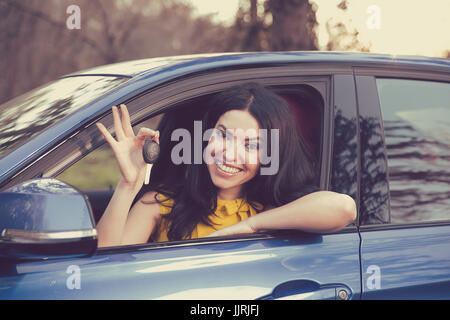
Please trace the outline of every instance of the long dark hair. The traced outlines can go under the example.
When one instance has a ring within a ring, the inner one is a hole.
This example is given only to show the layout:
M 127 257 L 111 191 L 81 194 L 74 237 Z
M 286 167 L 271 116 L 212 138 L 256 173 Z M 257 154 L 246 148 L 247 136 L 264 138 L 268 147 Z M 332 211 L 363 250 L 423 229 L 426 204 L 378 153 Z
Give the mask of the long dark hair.
M 279 165 L 278 172 L 273 175 L 264 175 L 258 174 L 243 186 L 243 193 L 247 202 L 257 208 L 256 202 L 266 207 L 277 207 L 288 203 L 318 189 L 315 185 L 316 181 L 316 170 L 312 155 L 305 142 L 289 107 L 285 101 L 272 91 L 257 83 L 247 83 L 232 87 L 210 97 L 205 103 L 206 111 L 201 119 L 203 131 L 214 127 L 221 115 L 231 110 L 247 110 L 258 122 L 261 129 L 267 129 L 268 150 L 270 150 L 271 129 L 279 129 Z M 195 118 L 200 119 L 200 114 L 191 114 L 188 118 L 180 117 L 180 111 L 176 110 L 178 116 L 166 115 L 159 125 L 161 149 L 161 156 L 153 169 L 151 183 L 141 189 L 140 196 L 149 191 L 155 191 L 164 194 L 174 200 L 174 204 L 169 215 L 165 216 L 163 223 L 169 223 L 168 240 L 175 240 L 187 239 L 200 221 L 207 225 L 213 225 L 208 216 L 214 213 L 217 207 L 217 189 L 212 182 L 206 164 L 190 164 L 174 165 L 170 158 L 170 151 L 174 144 L 168 140 L 172 130 L 183 127 L 192 132 L 192 123 Z M 203 144 L 203 150 L 208 145 L 206 140 Z

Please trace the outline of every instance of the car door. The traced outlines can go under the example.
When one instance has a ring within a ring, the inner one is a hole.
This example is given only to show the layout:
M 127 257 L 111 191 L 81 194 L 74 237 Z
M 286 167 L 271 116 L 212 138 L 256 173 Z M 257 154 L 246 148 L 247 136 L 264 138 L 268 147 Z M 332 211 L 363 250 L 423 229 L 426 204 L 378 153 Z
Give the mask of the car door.
M 362 299 L 450 299 L 450 144 L 448 138 L 450 134 L 450 78 L 448 73 L 402 70 L 393 71 L 361 69 L 356 70 L 356 82 L 360 120 L 361 152 L 361 196 L 360 217 L 362 273 Z
M 67 299 L 286 299 L 358 299 L 361 292 L 359 250 L 360 241 L 356 226 L 353 224 L 334 234 L 309 234 L 298 231 L 275 231 L 269 234 L 188 240 L 98 249 L 94 255 L 87 257 L 46 261 L 23 262 L 3 267 L 1 298 Z M 158 106 L 169 105 L 203 94 L 211 93 L 238 82 L 253 80 L 275 87 L 282 85 L 307 85 L 318 90 L 324 101 L 321 120 L 320 171 L 320 185 L 322 189 L 345 192 L 356 198 L 357 169 L 355 159 L 347 161 L 346 153 L 356 151 L 356 105 L 354 83 L 351 69 L 332 66 L 311 67 L 300 65 L 296 66 L 243 69 L 232 72 L 217 72 L 183 80 L 127 102 L 132 114 L 133 123 L 162 111 Z M 43 175 L 52 176 L 60 172 L 61 165 L 55 164 Z M 94 135 L 92 131 L 84 136 L 81 131 L 78 142 Z M 113 124 L 109 113 L 101 123 Z M 348 139 L 343 144 L 338 139 Z

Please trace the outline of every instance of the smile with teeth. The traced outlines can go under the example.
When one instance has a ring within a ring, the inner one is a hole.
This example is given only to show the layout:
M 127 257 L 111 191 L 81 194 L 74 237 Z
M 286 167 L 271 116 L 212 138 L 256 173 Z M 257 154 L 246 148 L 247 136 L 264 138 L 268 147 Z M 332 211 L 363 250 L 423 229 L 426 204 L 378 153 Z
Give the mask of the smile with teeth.
M 233 167 L 228 166 L 222 163 L 216 161 L 216 164 L 219 169 L 227 173 L 231 174 L 235 174 L 241 171 L 242 171 L 242 169 L 238 169 Z

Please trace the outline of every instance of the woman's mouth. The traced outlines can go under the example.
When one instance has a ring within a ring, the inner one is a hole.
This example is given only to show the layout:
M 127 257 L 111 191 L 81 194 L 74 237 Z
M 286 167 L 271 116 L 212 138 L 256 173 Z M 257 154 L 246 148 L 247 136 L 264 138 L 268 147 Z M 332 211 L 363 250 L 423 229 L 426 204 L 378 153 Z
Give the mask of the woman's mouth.
M 216 160 L 215 163 L 219 173 L 226 176 L 231 176 L 236 175 L 242 171 L 244 170 L 242 169 L 226 165 Z

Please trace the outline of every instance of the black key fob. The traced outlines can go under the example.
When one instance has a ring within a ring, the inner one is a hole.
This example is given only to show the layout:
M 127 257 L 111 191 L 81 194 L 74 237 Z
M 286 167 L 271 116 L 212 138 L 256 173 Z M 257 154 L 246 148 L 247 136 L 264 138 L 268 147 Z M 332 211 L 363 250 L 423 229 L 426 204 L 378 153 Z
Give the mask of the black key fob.
M 145 162 L 149 164 L 152 164 L 156 162 L 159 156 L 160 152 L 160 148 L 159 144 L 152 140 L 151 139 L 147 139 L 144 144 L 143 149 L 143 157 Z

